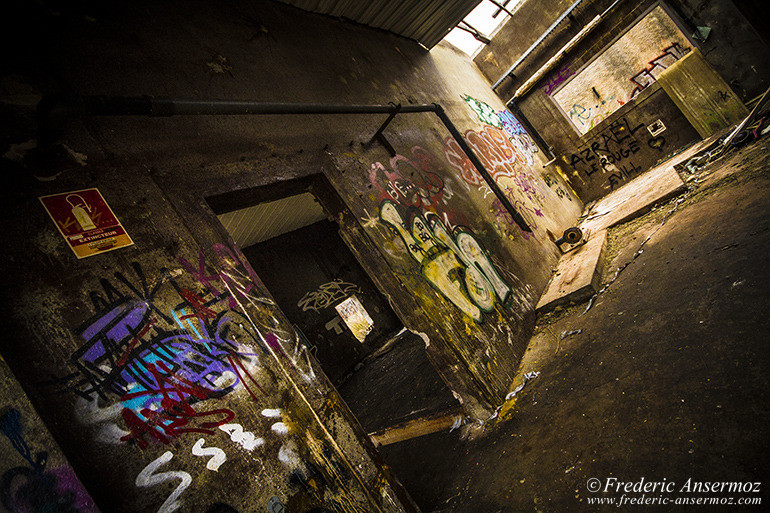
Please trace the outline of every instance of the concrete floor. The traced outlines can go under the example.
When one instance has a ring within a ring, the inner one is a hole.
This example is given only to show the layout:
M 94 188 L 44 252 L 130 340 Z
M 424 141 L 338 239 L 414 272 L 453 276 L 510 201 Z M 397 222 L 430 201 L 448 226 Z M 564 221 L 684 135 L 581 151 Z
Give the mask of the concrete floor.
M 768 500 L 770 462 L 768 376 L 770 349 L 770 257 L 770 162 L 768 137 L 731 153 L 700 171 L 697 178 L 689 177 L 690 192 L 668 218 L 676 199 L 633 221 L 610 230 L 606 284 L 618 268 L 631 261 L 585 315 L 585 304 L 559 310 L 539 319 L 537 330 L 522 364 L 521 372 L 540 371 L 540 376 L 528 383 L 510 404 L 510 412 L 474 440 L 463 440 L 457 433 L 441 432 L 379 449 L 423 511 L 481 512 L 618 510 L 616 506 L 589 504 L 595 498 L 620 500 L 623 492 L 590 492 L 589 479 L 598 478 L 602 491 L 612 477 L 623 482 L 666 481 L 669 491 L 644 493 L 645 498 L 672 502 L 652 509 L 667 511 L 700 509 L 672 504 L 678 498 L 727 497 Z M 690 482 L 760 482 L 758 493 L 688 493 L 685 485 Z M 641 254 L 633 258 L 643 240 L 652 234 Z M 560 339 L 562 332 L 579 329 L 581 333 Z M 706 507 L 707 511 L 723 511 L 737 506 Z M 630 491 L 625 499 L 644 495 Z

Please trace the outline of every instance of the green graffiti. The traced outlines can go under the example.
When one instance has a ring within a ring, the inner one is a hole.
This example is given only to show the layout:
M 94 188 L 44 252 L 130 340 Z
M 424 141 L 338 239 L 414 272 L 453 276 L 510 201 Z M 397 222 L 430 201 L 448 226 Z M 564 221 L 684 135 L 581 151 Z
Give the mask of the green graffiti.
M 385 200 L 380 207 L 380 219 L 400 236 L 412 258 L 420 264 L 422 275 L 445 297 L 457 307 L 474 320 L 481 321 L 483 313 L 493 310 L 497 301 L 504 303 L 510 294 L 510 288 L 502 279 L 479 243 L 470 232 L 462 228 L 457 228 L 450 234 L 443 222 L 434 214 L 429 214 L 429 222 L 421 214 L 415 214 L 411 221 L 411 228 L 408 228 L 396 206 L 391 200 Z
M 503 122 L 498 114 L 491 106 L 484 102 L 471 97 L 467 95 L 462 96 L 462 98 L 471 108 L 477 115 L 482 122 L 497 128 L 503 128 Z

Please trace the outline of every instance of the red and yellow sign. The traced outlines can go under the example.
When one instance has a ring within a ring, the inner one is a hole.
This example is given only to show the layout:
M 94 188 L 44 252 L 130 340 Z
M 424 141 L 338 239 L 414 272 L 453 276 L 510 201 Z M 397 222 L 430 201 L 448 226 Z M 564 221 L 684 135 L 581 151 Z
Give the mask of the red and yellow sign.
M 120 248 L 132 245 L 133 242 L 96 188 L 88 189 L 46 196 L 39 198 L 60 232 L 79 259 Z

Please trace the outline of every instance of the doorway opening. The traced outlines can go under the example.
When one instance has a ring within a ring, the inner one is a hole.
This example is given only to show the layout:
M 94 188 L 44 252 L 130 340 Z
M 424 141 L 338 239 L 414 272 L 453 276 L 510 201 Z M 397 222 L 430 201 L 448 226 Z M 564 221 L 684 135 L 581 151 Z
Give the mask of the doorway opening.
M 459 404 L 428 358 L 423 340 L 405 328 L 403 324 L 340 234 L 340 227 L 334 220 L 345 205 L 322 174 L 311 177 L 208 198 L 209 204 L 304 342 L 363 428 L 377 445 L 386 445 L 436 431 L 437 426 L 447 427 L 462 413 Z M 321 188 L 327 204 L 322 205 L 313 192 Z M 335 199 L 329 202 L 330 193 Z

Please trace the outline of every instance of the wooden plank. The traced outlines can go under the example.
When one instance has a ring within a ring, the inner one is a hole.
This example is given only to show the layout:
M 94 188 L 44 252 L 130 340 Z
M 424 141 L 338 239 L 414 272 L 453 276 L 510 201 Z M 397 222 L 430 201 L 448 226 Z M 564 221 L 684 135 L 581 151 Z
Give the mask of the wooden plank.
M 410 420 L 370 434 L 369 436 L 373 444 L 377 447 L 404 441 L 451 428 L 453 425 L 462 423 L 464 417 L 461 408 L 454 408 L 449 410 L 424 416 L 419 418 Z
M 695 48 L 659 74 L 657 80 L 702 138 L 708 137 L 721 129 L 739 122 L 748 115 L 748 110 L 729 86 L 705 59 L 701 52 Z

